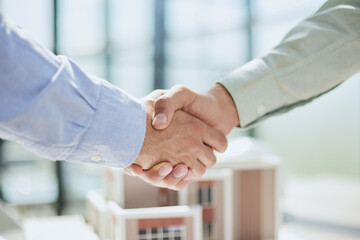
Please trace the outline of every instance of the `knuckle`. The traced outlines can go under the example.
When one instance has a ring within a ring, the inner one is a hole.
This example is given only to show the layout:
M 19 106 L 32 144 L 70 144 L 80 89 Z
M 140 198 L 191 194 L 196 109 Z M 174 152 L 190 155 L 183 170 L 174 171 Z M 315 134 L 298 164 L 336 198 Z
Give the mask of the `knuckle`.
M 169 90 L 161 90 L 157 89 L 159 90 L 154 90 L 151 94 L 153 100 L 154 98 L 154 102 L 157 98 L 158 99 L 165 95 L 168 91 Z
M 212 151 L 213 150 L 211 150 L 205 149 L 207 150 L 202 150 L 201 154 L 200 155 L 204 157 L 200 160 L 202 163 L 206 168 L 210 168 L 215 165 L 216 161 L 216 158 Z
M 193 154 L 194 153 L 198 153 L 200 149 L 200 144 L 198 142 L 191 138 L 190 137 L 187 141 L 187 144 L 186 144 L 189 151 L 189 152 Z
M 225 152 L 228 146 L 228 143 L 226 138 L 224 138 L 226 137 L 222 138 L 219 140 L 220 150 L 221 152 Z
M 187 87 L 183 85 L 177 85 L 175 86 L 174 86 L 172 90 L 174 90 L 174 91 L 182 94 L 186 94 L 190 92 L 191 90 Z
M 195 177 L 200 177 L 204 174 L 206 170 L 205 166 L 200 163 L 199 164 L 198 163 L 194 169 L 192 169 L 193 174 L 194 172 Z
M 216 158 L 212 153 L 211 156 L 210 155 L 209 160 L 208 167 L 213 167 L 216 163 Z
M 188 92 L 189 91 L 189 87 L 188 89 L 187 87 L 182 85 L 181 87 L 180 85 L 178 89 L 183 92 Z
M 167 103 L 169 101 L 169 97 L 165 96 L 160 96 L 157 100 L 156 98 L 155 105 L 163 105 Z
M 185 90 L 185 91 L 189 89 L 187 87 L 183 85 L 178 84 L 176 85 L 171 89 L 181 91 Z
M 163 94 L 164 90 L 158 89 L 156 90 L 155 90 L 151 93 L 154 94 L 156 96 L 158 96 L 162 94 Z
M 201 122 L 196 119 L 191 119 L 189 122 L 190 129 L 193 130 L 197 130 L 201 129 L 202 125 Z
M 205 171 L 206 173 L 206 168 L 203 166 L 199 168 L 199 172 L 198 173 L 200 178 L 203 174 L 204 176 Z

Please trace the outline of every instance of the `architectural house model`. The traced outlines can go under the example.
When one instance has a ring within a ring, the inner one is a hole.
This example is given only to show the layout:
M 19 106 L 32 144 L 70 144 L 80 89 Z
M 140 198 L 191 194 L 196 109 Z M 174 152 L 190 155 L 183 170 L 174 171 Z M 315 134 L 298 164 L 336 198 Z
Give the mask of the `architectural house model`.
M 200 239 L 209 240 L 218 240 L 243 239 L 247 240 L 270 239 L 277 239 L 278 218 L 277 199 L 277 177 L 279 158 L 272 154 L 261 142 L 248 138 L 242 138 L 230 143 L 226 153 L 217 155 L 218 160 L 213 169 L 209 169 L 202 177 L 194 179 L 187 188 L 179 192 L 154 187 L 137 178 L 126 175 L 122 170 L 109 168 L 105 171 L 106 189 L 104 196 L 97 192 L 89 192 L 87 202 L 88 220 L 101 239 L 129 239 L 140 240 L 147 239 L 196 240 Z

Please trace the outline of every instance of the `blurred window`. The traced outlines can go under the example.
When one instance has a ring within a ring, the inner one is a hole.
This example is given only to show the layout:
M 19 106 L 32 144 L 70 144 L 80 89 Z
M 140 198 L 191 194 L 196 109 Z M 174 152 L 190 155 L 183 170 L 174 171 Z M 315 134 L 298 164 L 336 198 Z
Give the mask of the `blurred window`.
M 360 149 L 360 110 L 359 106 L 360 86 L 359 75 L 355 75 L 331 92 L 302 107 L 280 116 L 272 118 L 259 125 L 256 129 L 256 135 L 269 143 L 283 159 L 282 164 L 286 177 L 293 178 L 300 176 L 306 176 L 324 174 L 340 175 L 350 177 L 358 177 L 360 173 Z M 316 12 L 319 7 L 327 1 L 323 0 L 316 1 L 308 0 L 298 1 L 294 0 L 255 0 L 253 13 L 254 57 L 264 55 L 281 40 L 289 30 L 301 21 Z
M 245 49 L 247 44 L 246 39 L 246 14 L 245 1 L 223 0 L 215 0 L 209 1 L 199 0 L 195 1 L 189 0 L 174 0 L 170 1 L 165 1 L 165 56 L 166 62 L 165 69 L 166 89 L 176 84 L 183 84 L 199 91 L 204 91 L 210 88 L 218 79 L 232 70 L 246 62 L 246 53 Z

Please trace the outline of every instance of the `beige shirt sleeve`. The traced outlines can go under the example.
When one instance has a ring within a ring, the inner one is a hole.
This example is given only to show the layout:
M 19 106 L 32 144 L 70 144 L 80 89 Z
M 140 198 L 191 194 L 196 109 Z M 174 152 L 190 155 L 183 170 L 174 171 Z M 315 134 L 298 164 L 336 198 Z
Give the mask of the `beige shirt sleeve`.
M 219 82 L 227 89 L 233 98 L 236 105 L 240 120 L 240 127 L 247 128 L 271 116 L 289 111 L 295 107 L 302 105 L 327 92 L 340 84 L 352 75 L 360 71 L 360 0 L 333 0 L 326 3 L 312 16 L 304 20 L 292 29 L 279 44 L 263 57 L 255 59 L 234 71 Z

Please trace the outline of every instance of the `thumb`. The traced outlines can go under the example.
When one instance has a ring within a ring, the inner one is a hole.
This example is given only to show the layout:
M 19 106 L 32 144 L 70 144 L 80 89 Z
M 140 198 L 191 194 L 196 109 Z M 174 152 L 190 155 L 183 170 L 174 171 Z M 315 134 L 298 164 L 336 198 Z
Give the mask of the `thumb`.
M 173 102 L 171 98 L 169 98 L 166 96 L 162 96 L 162 97 L 156 100 L 154 106 L 154 116 L 152 124 L 155 129 L 163 129 L 167 128 L 171 121 L 174 114 L 177 109 L 175 107 Z
M 155 101 L 154 106 L 154 116 L 152 125 L 156 129 L 163 129 L 167 128 L 170 123 L 172 119 L 174 114 L 177 110 L 184 109 L 188 106 L 194 101 L 196 97 L 196 93 L 187 88 L 183 86 L 176 86 L 171 89 L 165 94 L 161 96 Z

